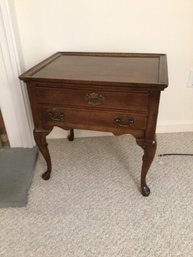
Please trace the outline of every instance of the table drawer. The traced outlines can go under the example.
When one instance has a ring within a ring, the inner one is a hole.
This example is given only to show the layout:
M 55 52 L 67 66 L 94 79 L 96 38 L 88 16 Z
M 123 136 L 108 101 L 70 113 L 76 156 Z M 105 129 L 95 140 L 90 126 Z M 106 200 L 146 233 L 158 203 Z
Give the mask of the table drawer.
M 126 129 L 145 129 L 146 125 L 147 117 L 143 114 L 139 114 L 131 112 L 121 112 L 115 111 L 111 112 L 103 111 L 95 111 L 97 110 L 92 111 L 80 109 L 71 109 L 48 107 L 42 107 L 42 105 L 39 109 L 40 118 L 45 126 L 59 126 L 63 125 L 67 126 L 74 128 L 94 129 L 105 130 L 109 131 L 109 128 Z
M 147 114 L 148 106 L 148 92 L 116 92 L 99 90 L 87 89 L 53 88 L 49 88 L 36 86 L 35 91 L 36 102 L 40 103 L 51 104 L 56 104 L 68 107 L 75 107 L 97 109 L 111 109 L 128 110 L 141 111 Z

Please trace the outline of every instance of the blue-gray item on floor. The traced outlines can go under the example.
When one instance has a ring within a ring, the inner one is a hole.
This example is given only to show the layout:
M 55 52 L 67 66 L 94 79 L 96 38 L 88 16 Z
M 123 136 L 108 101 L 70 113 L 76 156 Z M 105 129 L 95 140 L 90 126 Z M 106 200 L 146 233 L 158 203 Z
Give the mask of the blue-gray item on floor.
M 28 190 L 29 190 L 32 180 L 33 176 L 33 172 L 37 157 L 37 152 L 38 154 L 37 148 L 20 148 L 4 149 L 0 149 L 0 208 L 15 207 L 21 207 L 26 205 L 27 201 Z

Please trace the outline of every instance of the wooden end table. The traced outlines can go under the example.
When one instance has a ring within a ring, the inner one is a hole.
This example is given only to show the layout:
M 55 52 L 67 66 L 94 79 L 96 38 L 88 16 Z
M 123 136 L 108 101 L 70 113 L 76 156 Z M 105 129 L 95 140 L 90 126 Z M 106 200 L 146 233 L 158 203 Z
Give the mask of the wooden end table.
M 141 191 L 144 196 L 150 195 L 150 190 L 146 182 L 146 176 L 154 157 L 156 149 L 156 139 L 155 134 L 160 96 L 160 92 L 168 86 L 167 62 L 165 54 L 144 54 L 122 53 L 106 53 L 58 52 L 21 75 L 20 79 L 26 82 L 34 121 L 34 137 L 38 147 L 44 158 L 47 164 L 47 171 L 41 176 L 46 180 L 50 179 L 51 169 L 51 160 L 46 137 L 55 126 L 57 126 L 70 131 L 69 140 L 74 140 L 74 133 L 73 129 L 81 129 L 103 131 L 111 132 L 115 135 L 130 134 L 134 136 L 138 145 L 144 150 L 143 161 L 141 173 Z

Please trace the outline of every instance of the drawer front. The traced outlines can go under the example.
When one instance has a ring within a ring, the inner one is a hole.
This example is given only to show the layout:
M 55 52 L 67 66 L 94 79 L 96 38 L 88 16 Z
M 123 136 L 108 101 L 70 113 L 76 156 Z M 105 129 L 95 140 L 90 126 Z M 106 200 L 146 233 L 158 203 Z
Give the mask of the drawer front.
M 60 126 L 64 125 L 68 127 L 84 129 L 105 130 L 109 131 L 110 128 L 117 129 L 145 129 L 147 119 L 146 115 L 142 114 L 138 114 L 130 112 L 106 111 L 100 111 L 92 110 L 94 111 L 79 109 L 71 109 L 47 107 L 42 107 L 42 105 L 39 109 L 40 118 L 45 126 Z
M 49 104 L 60 105 L 68 107 L 76 107 L 94 109 L 108 109 L 129 110 L 139 111 L 147 113 L 148 108 L 148 92 L 117 92 L 87 89 L 71 89 L 55 88 L 35 87 L 35 93 L 36 101 L 39 103 Z

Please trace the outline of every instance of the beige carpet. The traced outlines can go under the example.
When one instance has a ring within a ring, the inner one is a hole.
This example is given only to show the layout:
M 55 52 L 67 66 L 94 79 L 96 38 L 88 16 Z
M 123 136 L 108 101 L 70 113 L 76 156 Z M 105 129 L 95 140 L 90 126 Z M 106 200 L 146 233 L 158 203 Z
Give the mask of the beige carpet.
M 139 185 L 142 151 L 135 143 L 134 139 L 130 136 L 122 136 L 120 137 L 109 137 L 76 139 L 73 143 L 66 140 L 50 140 L 49 145 L 53 163 L 53 173 L 50 181 L 43 181 L 39 176 L 45 168 L 44 160 L 40 157 L 36 166 L 35 176 L 30 190 L 28 206 L 22 208 L 0 209 L 0 257 L 193 257 L 193 157 L 172 156 L 160 158 L 156 156 L 148 176 L 148 183 L 151 189 L 151 195 L 147 198 L 142 197 L 139 191 Z M 158 147 L 157 154 L 171 152 L 193 153 L 193 133 L 180 133 L 176 134 L 158 134 Z

